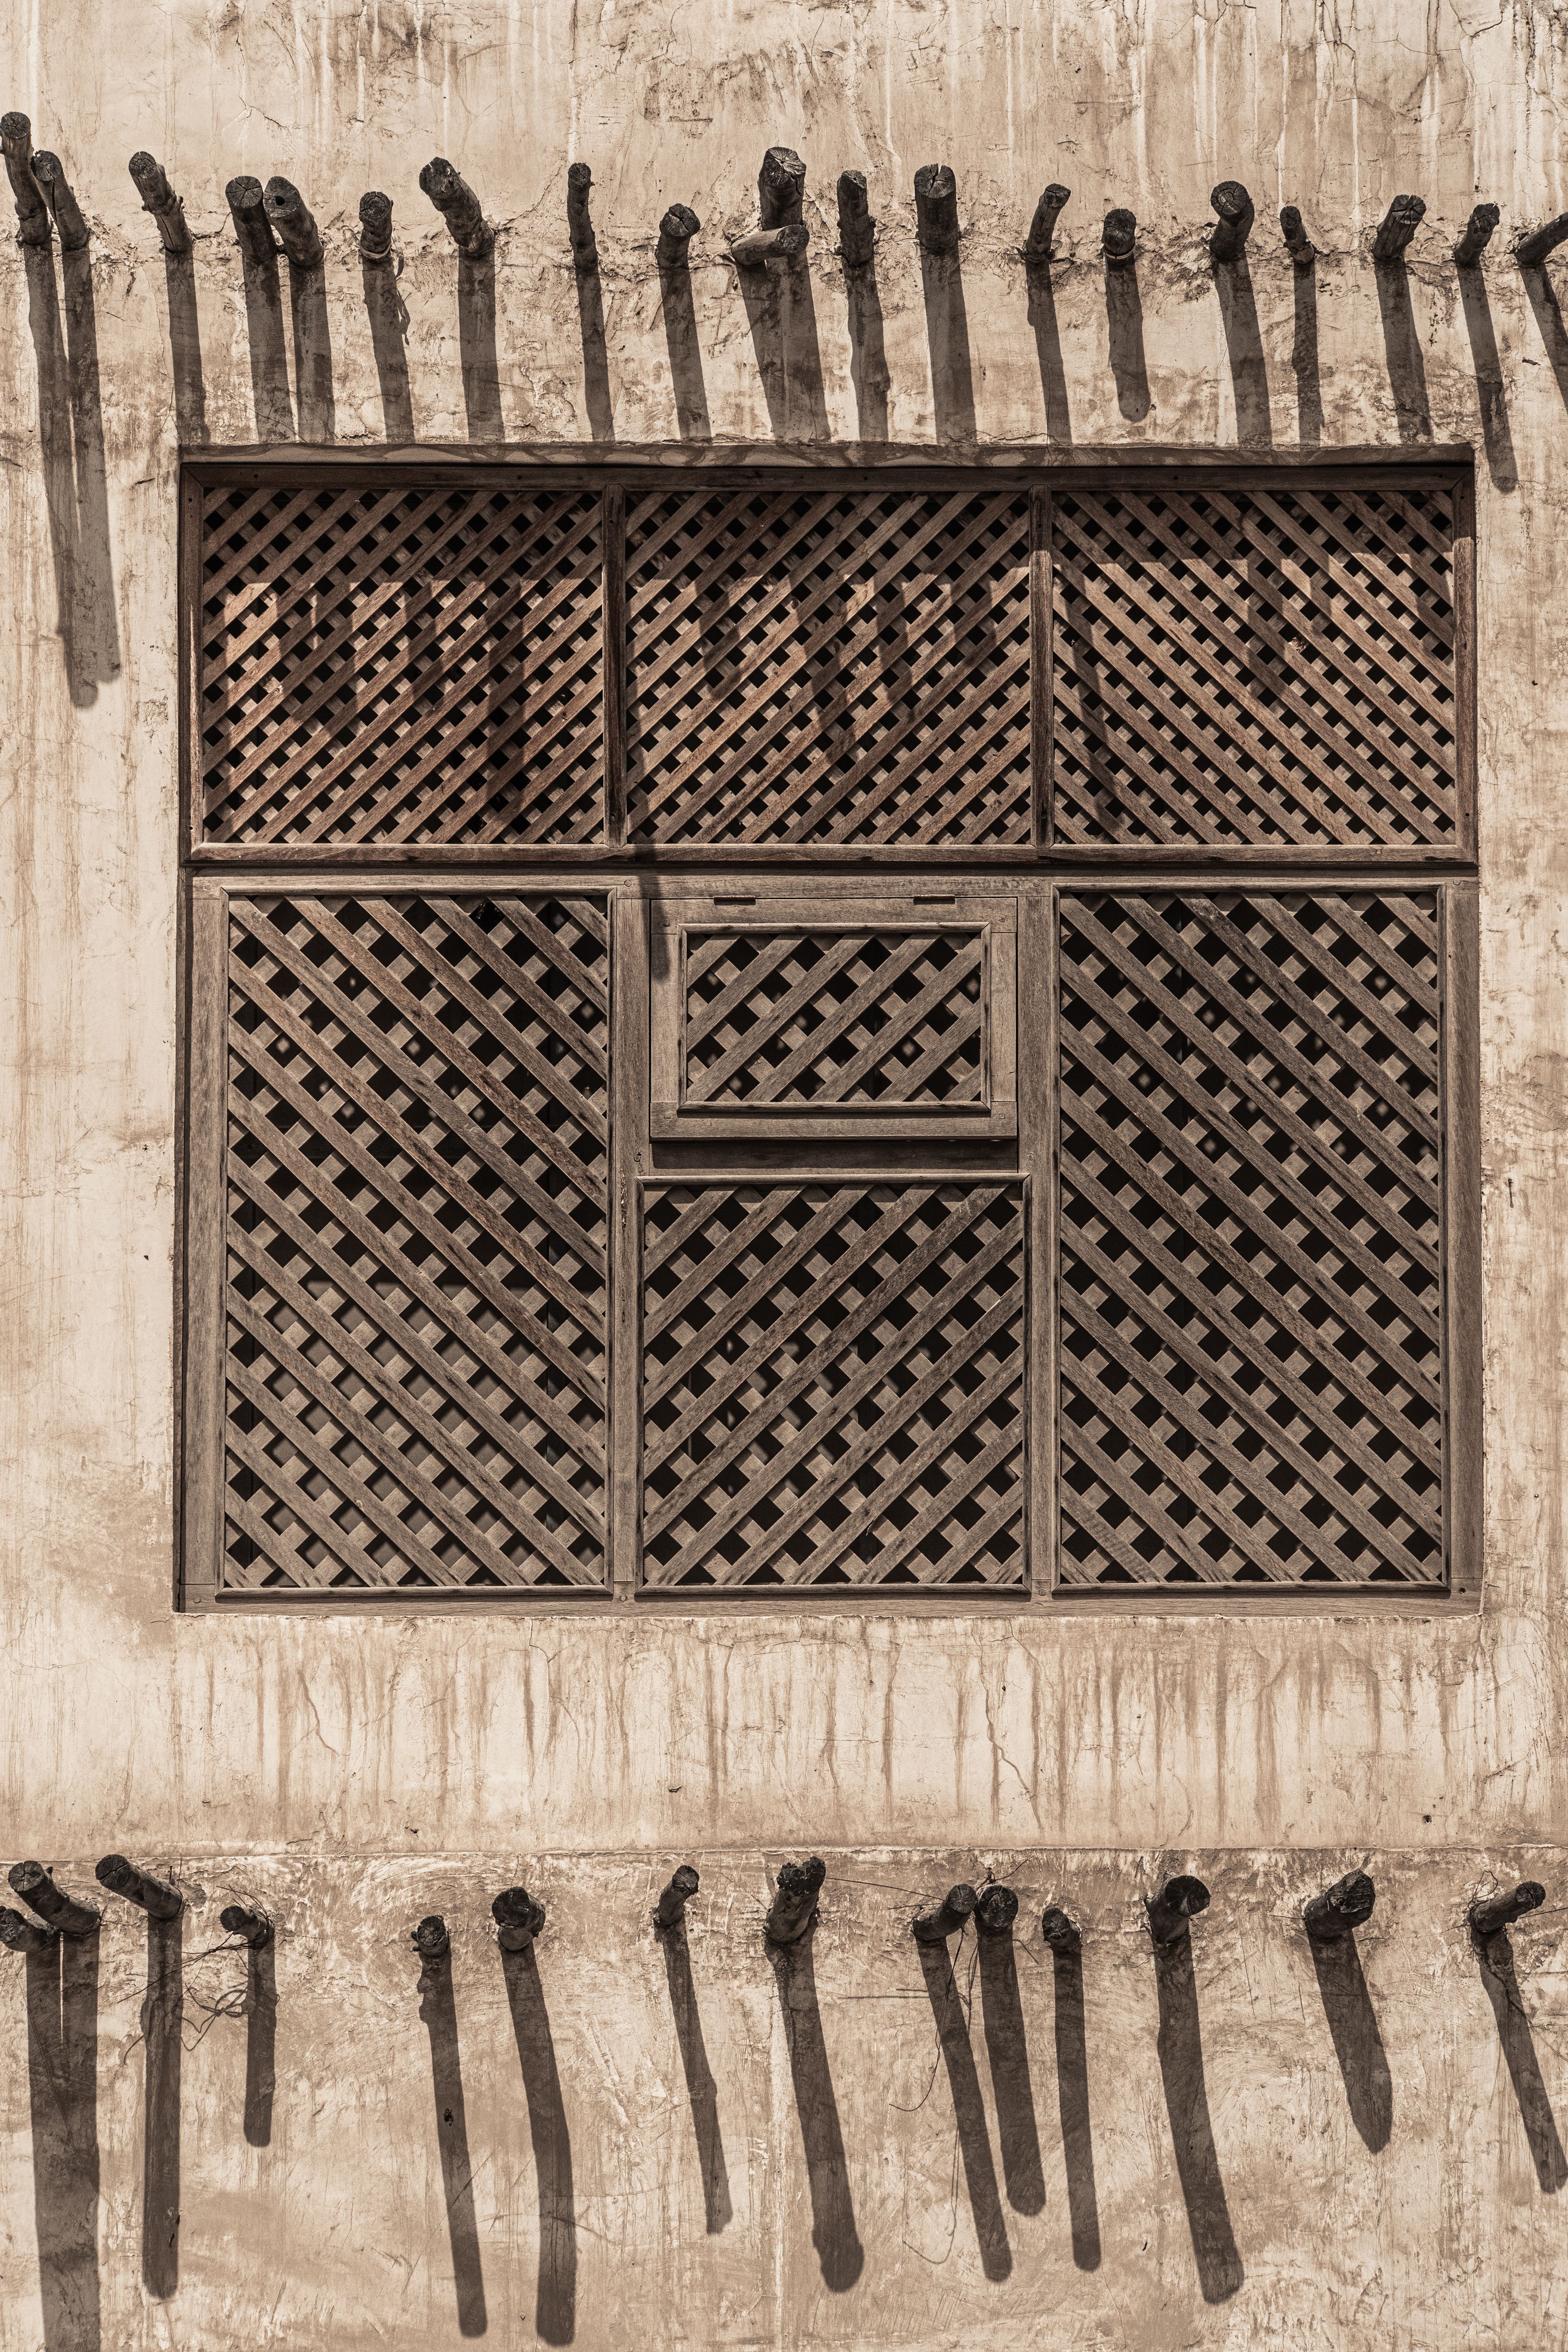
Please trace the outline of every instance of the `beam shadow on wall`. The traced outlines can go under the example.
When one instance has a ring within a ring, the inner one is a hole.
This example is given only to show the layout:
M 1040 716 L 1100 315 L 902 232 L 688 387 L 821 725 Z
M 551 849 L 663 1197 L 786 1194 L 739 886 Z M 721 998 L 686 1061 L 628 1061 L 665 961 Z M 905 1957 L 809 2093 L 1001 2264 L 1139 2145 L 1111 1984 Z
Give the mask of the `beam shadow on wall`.
M 1180 2183 L 1187 2214 L 1202 2295 L 1211 2305 L 1229 2300 L 1244 2284 L 1243 2265 L 1234 2239 L 1207 2102 L 1191 1937 L 1184 1933 L 1172 1944 L 1154 1948 L 1159 2017 L 1157 2050 Z
M 276 256 L 261 259 L 242 241 L 238 247 L 242 274 L 256 434 L 259 443 L 288 441 L 297 438 L 283 325 L 281 285 Z
M 383 408 L 384 440 L 389 444 L 411 442 L 416 437 L 405 342 L 410 316 L 397 283 L 393 264 L 362 259 L 362 281 Z
M 940 443 L 972 443 L 977 436 L 972 359 L 960 255 L 934 252 L 922 244 L 920 249 L 922 291 L 931 373 L 935 436 Z
M 1238 445 L 1272 446 L 1272 435 L 1268 383 L 1255 294 L 1244 249 L 1232 263 L 1212 266 L 1232 379 Z
M 689 264 L 684 259 L 678 264 L 658 263 L 663 325 L 670 367 L 679 436 L 684 441 L 711 441 L 712 432 L 695 316 L 694 298 Z
M 826 438 L 828 431 L 820 352 L 809 266 L 805 254 L 737 268 L 773 434 L 783 441 L 814 441 Z
M 1549 362 L 1564 404 L 1568 406 L 1568 329 L 1564 323 L 1557 297 L 1544 266 L 1521 268 L 1521 276 Z
M 43 2352 L 100 2352 L 101 2340 L 98 2236 L 100 2171 L 96 2092 L 99 1937 L 96 1933 L 80 1938 L 56 1936 L 49 1948 L 26 1955 L 26 2002 L 35 2210 L 41 2300 Z
M 1363 2141 L 1373 2154 L 1387 2147 L 1392 2134 L 1393 2106 L 1392 2081 L 1384 2046 L 1366 1986 L 1353 1932 L 1331 1939 L 1308 1938 L 1321 2000 L 1353 2121 Z
M 960 2150 L 984 2273 L 994 2284 L 1010 2277 L 1013 2263 L 990 2145 L 988 2127 L 966 2015 L 945 1941 L 919 1945 L 919 1957 L 950 2086 Z
M 1457 273 L 1474 367 L 1483 441 L 1491 481 L 1500 491 L 1508 492 L 1517 488 L 1518 471 L 1508 413 L 1501 365 L 1484 278 L 1479 267 L 1460 267 Z
M 1419 335 L 1414 315 L 1407 267 L 1402 257 L 1373 262 L 1390 379 L 1394 401 L 1396 425 L 1401 442 L 1408 444 L 1432 440 L 1433 428 Z
M 885 348 L 884 321 L 874 257 L 845 270 L 851 381 L 857 405 L 857 437 L 867 442 L 885 442 L 889 437 L 889 404 L 890 379 Z
M 794 2094 L 802 2136 L 813 2216 L 813 2239 L 824 2283 L 832 2293 L 845 2293 L 854 2286 L 864 2270 L 865 2257 L 855 2218 L 840 2122 L 832 2082 L 815 1980 L 812 1929 L 793 1944 L 766 1946 L 778 1987 Z
M 1553 2195 L 1568 2184 L 1568 2167 L 1518 1983 L 1515 1960 L 1509 1931 L 1504 1928 L 1476 1943 L 1482 1985 L 1494 2015 L 1501 2046 L 1541 2189 Z
M 141 2015 L 144 2065 L 144 2120 L 141 2275 L 149 2294 L 162 2301 L 173 2297 L 178 2287 L 181 2199 L 181 2102 L 183 2040 L 183 1956 L 184 1910 L 170 1920 L 146 1916 L 147 1979 Z
M 1142 300 L 1137 279 L 1136 258 L 1119 264 L 1105 263 L 1104 271 L 1109 337 L 1109 355 L 1117 394 L 1119 411 L 1128 421 L 1140 422 L 1146 418 L 1152 406 L 1144 349 Z
M 477 2227 L 449 1950 L 422 1954 L 419 1980 L 420 2015 L 428 2032 L 437 2128 L 460 2335 L 470 2338 L 486 2333 L 487 2313 Z
M 1073 2262 L 1078 2269 L 1089 2272 L 1099 2268 L 1101 2254 L 1089 2093 L 1081 1948 L 1053 1948 L 1055 2042 L 1058 2106 Z
M 117 678 L 121 667 L 110 549 L 94 298 L 88 249 L 63 254 L 64 320 L 52 244 L 23 248 L 38 390 L 41 456 L 57 598 L 58 623 L 72 704 L 83 709 L 96 702 L 99 685 Z
M 275 2050 L 277 2005 L 275 1948 L 270 1939 L 260 1947 L 247 1948 L 246 2004 L 247 2037 L 243 2129 L 247 2143 L 263 2147 L 270 2144 L 275 2083 Z
M 713 2235 L 723 2231 L 733 2214 L 717 2105 L 716 2084 L 709 2063 L 694 1989 L 685 1921 L 683 1917 L 658 1934 L 672 2012 L 690 2108 L 701 2177 L 707 2232 Z
M 596 442 L 614 441 L 615 432 L 607 357 L 607 344 L 601 281 L 597 268 L 574 271 L 584 369 L 585 407 L 591 438 Z
M 324 272 L 322 268 L 290 268 L 289 299 L 300 440 L 308 443 L 331 443 L 335 438 L 335 403 L 332 361 Z
M 198 446 L 207 442 L 204 368 L 200 340 L 195 278 L 194 254 L 163 251 L 176 428 L 182 446 Z
M 528 2107 L 539 2209 L 539 2261 L 535 2315 L 536 2332 L 548 2345 L 571 2345 L 575 2336 L 577 2251 L 571 2145 L 549 2018 L 532 1947 L 500 1956 Z
M 1013 1933 L 1011 1929 L 979 1934 L 978 1944 L 984 2036 L 997 2121 L 998 2141 L 1008 2204 L 1020 2214 L 1036 2215 L 1045 2208 L 1046 2195 L 1023 2011 L 1020 1999 Z
M 1290 365 L 1297 383 L 1297 440 L 1301 446 L 1318 446 L 1321 444 L 1323 426 L 1320 357 L 1317 269 L 1315 260 L 1303 267 L 1293 268 L 1294 328 Z
M 1034 334 L 1045 406 L 1047 436 L 1053 443 L 1069 446 L 1073 439 L 1067 384 L 1048 260 L 1026 257 L 1026 270 L 1028 320 Z
M 494 444 L 505 439 L 500 395 L 496 331 L 495 259 L 492 251 L 477 260 L 459 255 L 458 268 L 458 297 L 460 368 L 469 440 Z

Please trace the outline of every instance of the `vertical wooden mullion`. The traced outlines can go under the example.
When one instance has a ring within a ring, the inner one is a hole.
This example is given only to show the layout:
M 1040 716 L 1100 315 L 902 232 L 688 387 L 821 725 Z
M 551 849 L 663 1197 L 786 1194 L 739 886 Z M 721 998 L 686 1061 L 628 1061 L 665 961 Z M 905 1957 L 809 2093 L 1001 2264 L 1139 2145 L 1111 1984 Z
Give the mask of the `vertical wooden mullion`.
M 1441 1061 L 1444 1503 L 1445 1555 L 1450 1591 L 1457 1595 L 1475 1594 L 1480 1590 L 1484 1543 L 1484 1423 L 1482 1381 L 1482 1193 L 1479 1068 L 1479 885 L 1473 882 L 1451 885 L 1440 891 Z
M 626 493 L 622 488 L 608 488 L 601 495 L 601 533 L 603 602 L 603 712 L 605 840 L 613 846 L 626 842 L 626 800 L 625 724 L 626 677 Z
M 1475 504 L 1473 479 L 1457 481 L 1453 494 L 1454 528 L 1453 556 L 1455 646 L 1456 837 L 1458 848 L 1472 858 L 1478 856 L 1477 638 Z
M 181 1599 L 186 1609 L 207 1607 L 216 1597 L 223 1557 L 226 1391 L 224 1363 L 226 1201 L 227 896 L 213 884 L 197 884 L 191 907 L 188 1057 L 189 1102 L 185 1164 L 185 1215 L 182 1422 L 184 1454 L 181 1517 Z
M 1050 551 L 1051 530 L 1051 497 L 1049 491 L 1035 490 L 1030 493 L 1030 607 L 1032 840 L 1037 851 L 1048 848 L 1054 838 L 1053 779 L 1054 757 L 1054 699 L 1052 691 L 1053 607 Z
M 650 1171 L 648 1136 L 648 907 L 637 884 L 622 887 L 611 898 L 612 941 L 611 1180 L 608 1261 L 610 1346 L 605 1503 L 609 1582 L 618 1601 L 633 1599 L 640 1574 L 640 1180 Z
M 203 490 L 200 479 L 187 473 L 181 478 L 177 555 L 178 593 L 177 640 L 177 688 L 181 714 L 180 740 L 177 751 L 179 784 L 183 801 L 183 828 L 186 855 L 194 853 L 202 841 L 204 810 L 201 716 L 203 534 Z
M 1017 1037 L 1018 1165 L 1026 1185 L 1028 1356 L 1026 1363 L 1028 1583 L 1036 1599 L 1047 1597 L 1056 1580 L 1055 1487 L 1057 1460 L 1054 1287 L 1057 1022 L 1055 1002 L 1055 891 L 1027 884 L 1020 894 L 1017 942 Z

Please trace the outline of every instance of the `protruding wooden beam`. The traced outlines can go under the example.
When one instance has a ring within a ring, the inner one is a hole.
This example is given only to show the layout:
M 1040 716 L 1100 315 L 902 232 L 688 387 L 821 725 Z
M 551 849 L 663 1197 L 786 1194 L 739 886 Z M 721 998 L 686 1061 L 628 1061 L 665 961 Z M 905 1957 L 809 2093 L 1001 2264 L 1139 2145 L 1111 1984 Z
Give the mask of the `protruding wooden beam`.
M 1073 1953 L 1081 1949 L 1081 1934 L 1068 1914 L 1058 1907 L 1050 1906 L 1042 1913 L 1041 1930 L 1043 1940 L 1054 1952 Z
M 700 1874 L 690 1864 L 683 1864 L 677 1867 L 662 1892 L 653 1915 L 655 1925 L 660 1929 L 668 1929 L 681 1921 L 687 1905 L 699 1891 Z
M 1509 1895 L 1473 1904 L 1469 1913 L 1469 1925 L 1475 1936 L 1482 1940 L 1510 1927 L 1521 1917 L 1540 1907 L 1545 1902 L 1546 1889 L 1538 1882 L 1523 1881 Z
M 57 1932 L 27 1920 L 20 1914 L 8 1907 L 0 1907 L 0 1946 L 23 1954 L 44 1952 L 53 1948 L 58 1940 Z
M 1279 212 L 1279 222 L 1284 242 L 1292 262 L 1299 270 L 1310 267 L 1316 259 L 1316 248 L 1306 231 L 1300 209 L 1294 205 L 1287 205 Z
M 1363 1872 L 1357 1870 L 1349 1873 L 1303 1906 L 1302 1918 L 1308 1935 L 1317 1941 L 1333 1941 L 1354 1930 L 1373 1916 L 1375 1895 L 1373 1881 Z
M 1069 199 L 1070 190 L 1059 184 L 1051 184 L 1043 192 L 1037 205 L 1024 247 L 1026 260 L 1033 264 L 1049 261 L 1053 251 L 1055 230 L 1060 213 Z
M 410 1938 L 422 1963 L 444 1958 L 450 1950 L 450 1936 L 444 1918 L 439 1915 L 426 1915 L 412 1931 Z
M 123 1855 L 110 1854 L 98 1863 L 94 1874 L 102 1885 L 146 1912 L 151 1918 L 165 1922 L 179 1917 L 184 1907 L 184 1899 L 174 1887 L 142 1871 Z
M 1568 213 L 1563 213 L 1517 241 L 1513 248 L 1514 258 L 1521 268 L 1534 268 L 1542 265 L 1552 251 L 1568 239 Z
M 276 175 L 268 181 L 263 197 L 266 214 L 292 268 L 308 270 L 321 267 L 324 256 L 318 227 L 299 190 L 289 181 Z
M 496 232 L 484 217 L 479 201 L 447 159 L 437 156 L 419 173 L 419 185 L 442 215 L 461 255 L 468 260 L 482 260 L 493 251 Z
M 1500 217 L 1500 208 L 1494 203 L 1484 203 L 1473 207 L 1466 230 L 1454 247 L 1453 257 L 1457 266 L 1463 268 L 1475 267 L 1498 227 Z
M 82 1937 L 99 1931 L 102 1916 L 97 1907 L 79 1903 L 66 1895 L 39 1863 L 31 1860 L 14 1864 L 7 1875 L 11 1889 L 53 1928 L 72 1938 Z
M 700 230 L 701 221 L 690 207 L 677 203 L 669 207 L 661 219 L 655 252 L 656 264 L 661 268 L 681 268 L 689 267 L 689 248 L 691 239 Z
M 826 1865 L 820 1857 L 813 1856 L 804 1864 L 786 1862 L 778 1873 L 775 1895 L 766 1916 L 763 1933 L 769 1941 L 780 1944 L 797 1942 L 816 1917 L 818 1894 L 826 1875 Z
M 393 253 L 392 228 L 393 203 L 391 198 L 380 191 L 370 191 L 362 195 L 359 205 L 360 232 L 359 249 L 362 260 L 376 265 L 390 262 Z
M 1010 1930 L 1016 1917 L 1019 1906 L 1016 1893 L 1006 1885 L 992 1884 L 981 1892 L 974 1914 L 977 1927 L 986 1934 L 1001 1934 Z
M 220 1915 L 220 1924 L 226 1934 L 237 1937 L 252 1949 L 261 1949 L 273 1940 L 273 1923 L 265 1914 L 237 1905 L 225 1906 Z
M 1133 261 L 1136 240 L 1136 217 L 1130 209 L 1118 206 L 1105 215 L 1102 231 L 1102 252 L 1105 262 L 1110 266 L 1118 268 L 1126 267 Z
M 191 240 L 180 197 L 174 191 L 161 165 L 151 153 L 140 150 L 130 158 L 129 171 L 142 198 L 143 209 L 154 218 L 164 250 L 184 255 L 190 251 Z
M 577 162 L 569 166 L 567 175 L 567 209 L 569 235 L 575 269 L 582 274 L 598 269 L 598 252 L 589 210 L 589 194 L 592 184 L 591 168 L 586 163 Z
M 728 239 L 731 257 L 740 268 L 763 267 L 772 257 L 793 257 L 805 251 L 809 244 L 809 230 L 803 222 L 787 224 L 774 229 L 744 232 Z
M 1189 1875 L 1178 1875 L 1167 1880 L 1156 1896 L 1144 1898 L 1150 1931 L 1157 1946 L 1171 1946 L 1189 1932 L 1191 1919 L 1204 1911 L 1210 1903 L 1209 1890 L 1200 1880 Z
M 36 151 L 32 160 L 35 181 L 41 187 L 54 222 L 62 252 L 79 251 L 88 247 L 90 236 L 89 227 L 70 188 L 58 156 L 47 151 Z
M 503 1951 L 517 1952 L 529 1948 L 547 1922 L 545 1906 L 532 1896 L 525 1887 L 520 1885 L 503 1890 L 492 1902 L 491 1911 L 498 1928 L 498 1940 Z
M 865 173 L 847 170 L 839 175 L 837 190 L 839 227 L 839 250 L 846 269 L 858 269 L 869 267 L 873 261 L 876 237 L 876 222 L 869 211 L 868 187 Z
M 950 255 L 958 251 L 960 237 L 955 175 L 946 164 L 925 164 L 915 171 L 914 183 L 918 241 L 925 250 L 935 255 Z
M 1399 194 L 1394 197 L 1377 232 L 1373 249 L 1374 259 L 1380 261 L 1396 260 L 1404 255 L 1426 210 L 1425 200 L 1414 194 Z
M 975 1888 L 967 1884 L 960 1884 L 951 1888 L 936 1909 L 914 1918 L 910 1930 L 917 1940 L 926 1943 L 942 1942 L 953 1933 L 960 1933 L 975 1909 L 978 1899 Z
M 1254 220 L 1254 206 L 1249 193 L 1240 182 L 1226 181 L 1217 184 L 1211 193 L 1211 206 L 1218 217 L 1209 239 L 1210 258 L 1217 265 L 1232 265 L 1242 257 Z
M 266 212 L 262 184 L 253 176 L 244 173 L 229 180 L 225 192 L 239 246 L 252 261 L 264 268 L 276 268 L 278 247 Z
M 767 150 L 758 177 L 761 229 L 769 230 L 801 223 L 804 218 L 804 194 L 807 169 L 796 152 L 778 145 Z
M 47 245 L 50 237 L 50 214 L 34 174 L 29 118 L 20 111 L 8 111 L 0 117 L 0 144 L 18 216 L 17 243 L 25 247 Z

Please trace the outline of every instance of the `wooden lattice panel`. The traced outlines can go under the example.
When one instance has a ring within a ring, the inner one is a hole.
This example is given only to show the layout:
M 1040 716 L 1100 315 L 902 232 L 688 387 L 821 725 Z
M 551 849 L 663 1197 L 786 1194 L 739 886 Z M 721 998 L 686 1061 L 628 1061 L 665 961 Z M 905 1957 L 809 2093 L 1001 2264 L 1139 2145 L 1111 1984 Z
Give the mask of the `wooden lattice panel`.
M 985 935 L 984 929 L 833 929 L 794 927 L 779 930 L 740 927 L 686 934 L 684 1058 L 685 1099 L 693 1105 L 815 1106 L 972 1105 L 984 1099 Z
M 626 565 L 628 817 L 636 835 L 657 841 L 981 845 L 1031 839 L 1028 499 L 1020 494 L 835 491 L 693 493 L 628 499 Z
M 207 489 L 203 501 L 200 636 L 201 783 L 204 838 L 213 842 L 325 845 L 369 842 L 483 844 L 591 841 L 603 834 L 603 648 L 600 501 L 595 495 L 509 487 L 297 487 Z
M 1068 1584 L 1439 1584 L 1443 1583 L 1438 912 L 1434 893 L 1430 894 L 1081 895 L 1060 901 L 1059 1580 Z
M 1180 493 L 1155 488 L 1061 493 L 1052 499 L 1054 833 L 1060 843 L 1334 844 L 1374 847 L 1454 844 L 1457 831 L 1453 494 L 1445 487 L 1395 489 L 1277 488 Z
M 602 898 L 297 896 L 230 900 L 226 1327 L 227 1413 L 223 1591 L 602 1585 L 605 1479 L 607 940 Z
M 650 1587 L 1020 1586 L 1026 1581 L 1026 1291 L 1022 1186 L 1016 1179 L 992 1181 L 658 1184 L 645 1189 L 644 1231 L 643 1575 Z

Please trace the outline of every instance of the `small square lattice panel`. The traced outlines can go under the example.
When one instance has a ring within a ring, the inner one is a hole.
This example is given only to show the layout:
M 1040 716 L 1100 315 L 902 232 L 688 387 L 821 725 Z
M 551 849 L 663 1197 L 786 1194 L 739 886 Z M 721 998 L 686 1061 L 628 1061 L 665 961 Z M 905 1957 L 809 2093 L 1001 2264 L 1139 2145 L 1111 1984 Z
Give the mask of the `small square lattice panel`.
M 1080 895 L 1061 898 L 1058 1276 L 1060 1584 L 1086 1585 L 1444 1584 L 1439 1109 L 1440 944 L 1436 894 Z
M 603 834 L 601 501 L 573 491 L 401 486 L 374 488 L 207 488 L 203 500 L 200 776 L 206 841 L 281 845 L 545 843 L 597 840 Z
M 1334 844 L 1375 848 L 1455 843 L 1457 830 L 1453 493 L 1445 487 L 1405 489 L 1062 492 L 1052 500 L 1054 771 L 1053 834 L 1060 843 Z
M 694 1106 L 815 1107 L 972 1106 L 984 1101 L 985 930 L 808 929 L 689 929 L 685 936 L 684 1099 Z
M 628 816 L 636 835 L 655 841 L 981 845 L 1031 840 L 1029 516 L 1027 498 L 1019 495 L 834 491 L 699 493 L 628 499 L 626 567 Z
M 231 899 L 226 1318 L 227 1409 L 223 1590 L 598 1586 L 604 1582 L 607 950 L 602 898 L 299 896 Z
M 1022 1586 L 1026 1581 L 1026 1294 L 1023 1186 L 1011 1181 L 657 1185 L 644 1188 L 643 1578 L 647 1587 Z

